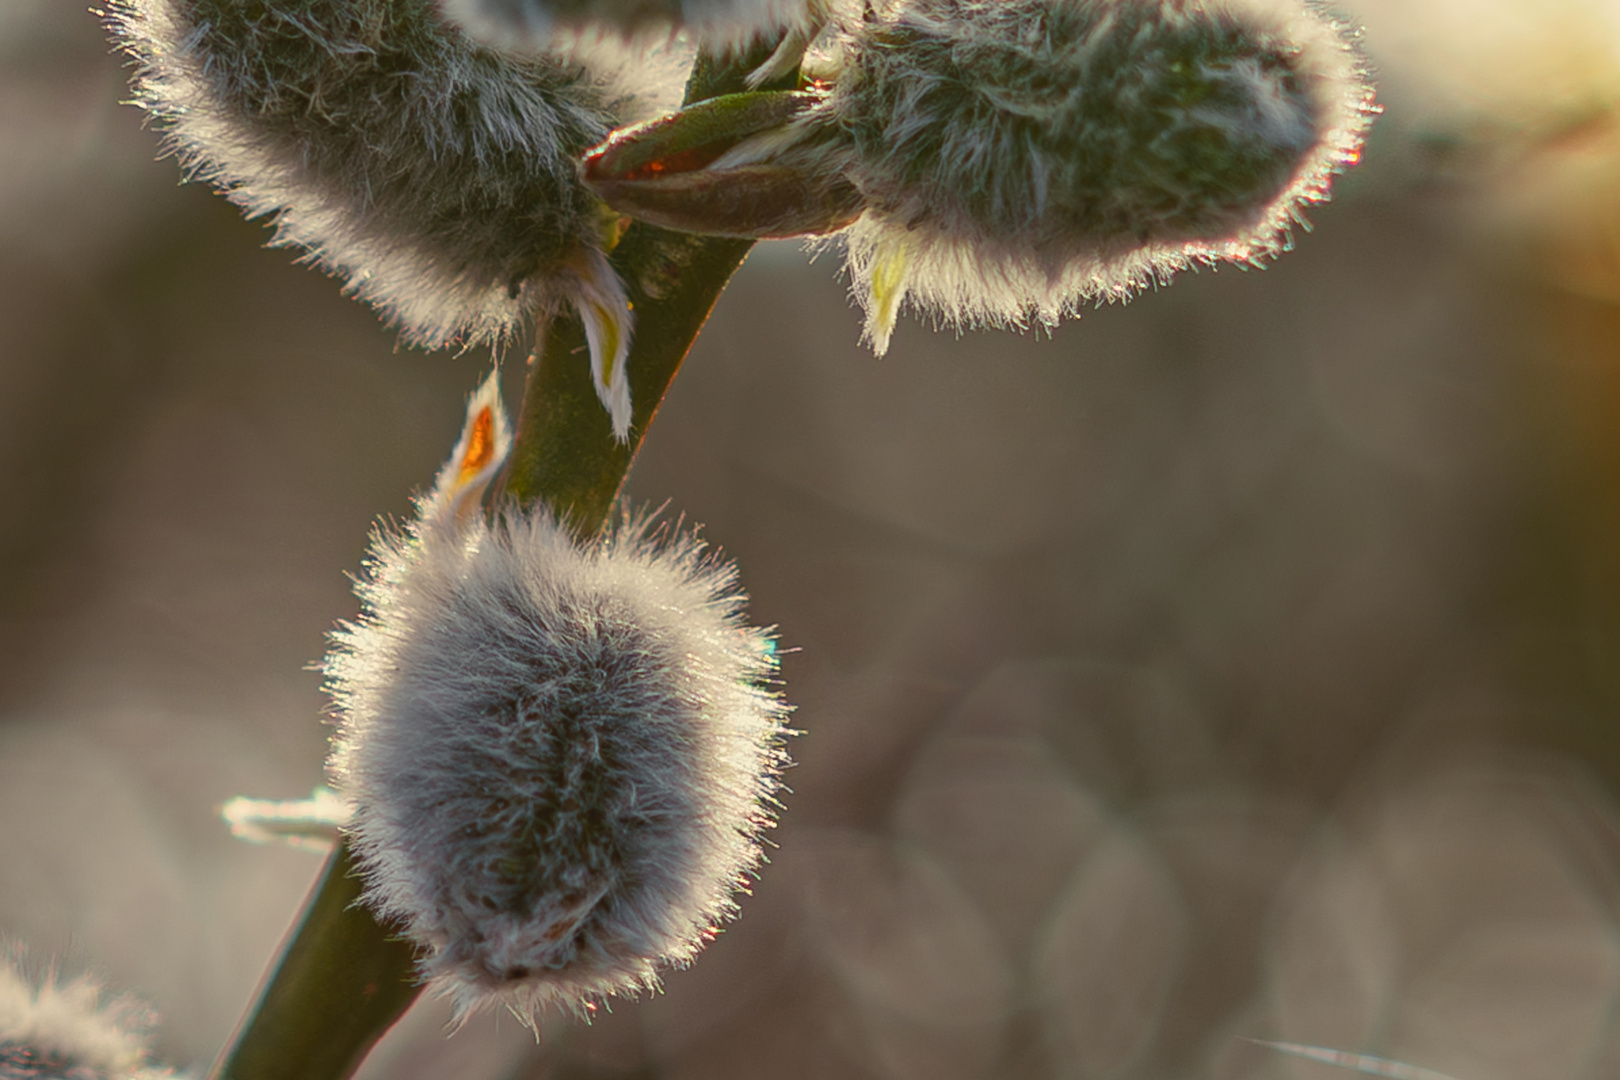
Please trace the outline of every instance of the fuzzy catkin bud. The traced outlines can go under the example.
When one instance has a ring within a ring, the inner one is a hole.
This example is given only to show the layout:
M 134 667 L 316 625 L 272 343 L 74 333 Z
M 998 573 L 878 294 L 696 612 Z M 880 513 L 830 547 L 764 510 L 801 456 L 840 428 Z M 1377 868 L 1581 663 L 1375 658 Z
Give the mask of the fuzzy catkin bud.
M 480 40 L 507 49 L 543 49 L 557 37 L 610 35 L 631 39 L 655 40 L 677 30 L 685 30 L 704 46 L 720 50 L 742 48 L 763 35 L 806 25 L 810 17 L 806 0 L 440 0 L 446 16 Z
M 49 975 L 37 988 L 19 970 L 20 953 L 13 949 L 10 958 L 0 956 L 0 1080 L 173 1080 L 172 1071 L 149 1064 L 147 1031 L 153 1019 L 141 1005 L 129 998 L 105 996 L 95 981 L 82 977 L 64 983 Z
M 268 216 L 276 226 L 274 243 L 303 248 L 314 263 L 346 280 L 347 289 L 382 309 L 411 344 L 430 348 L 502 340 L 524 317 L 572 303 L 588 323 L 613 320 L 617 354 L 593 357 L 600 391 L 622 436 L 630 417 L 621 369 L 629 334 L 626 294 L 604 255 L 611 216 L 577 180 L 575 158 L 615 126 L 648 110 L 626 79 L 657 66 L 606 70 L 553 54 L 510 55 L 479 45 L 443 21 L 430 0 L 113 0 L 108 25 L 137 63 L 136 100 L 164 125 L 171 145 L 191 173 L 210 181 L 252 217 Z
M 460 1016 L 488 1000 L 502 1000 L 526 1016 L 551 1003 L 582 1009 L 599 997 L 653 987 L 661 968 L 688 962 L 736 909 L 734 896 L 760 861 L 760 832 L 773 822 L 786 708 L 767 687 L 775 671 L 771 635 L 745 624 L 734 571 L 689 535 L 654 536 L 645 525 L 627 525 L 599 544 L 580 546 L 545 513 L 508 510 L 489 522 L 475 507 L 489 470 L 467 456 L 504 454 L 500 432 L 477 434 L 494 404 L 492 383 L 469 409 L 468 436 L 405 531 L 378 530 L 361 583 L 362 617 L 338 631 L 324 668 L 338 713 L 329 777 L 355 808 L 349 831 L 373 909 L 400 921 L 426 952 L 422 972 L 453 998 Z
M 857 296 L 867 308 L 869 338 L 883 352 L 899 306 L 907 295 L 950 322 L 1053 323 L 1085 302 L 1120 299 L 1189 265 L 1224 260 L 1253 264 L 1281 251 L 1303 205 L 1324 200 L 1332 174 L 1355 160 L 1375 106 L 1352 36 L 1310 0 L 899 0 L 846 30 L 829 101 L 811 123 L 835 130 L 846 151 L 841 168 L 867 201 L 868 211 L 845 235 Z

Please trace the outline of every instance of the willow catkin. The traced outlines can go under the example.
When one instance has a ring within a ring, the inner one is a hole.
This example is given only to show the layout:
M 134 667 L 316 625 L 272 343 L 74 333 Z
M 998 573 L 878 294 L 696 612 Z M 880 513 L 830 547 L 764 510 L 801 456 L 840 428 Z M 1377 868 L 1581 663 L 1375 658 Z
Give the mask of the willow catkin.
M 310 261 L 345 280 L 347 290 L 379 307 L 409 343 L 427 348 L 501 341 L 529 317 L 572 303 L 587 323 L 612 321 L 613 354 L 592 356 L 599 388 L 622 438 L 630 417 L 623 362 L 630 336 L 625 292 L 605 256 L 610 216 L 577 179 L 575 158 L 619 123 L 647 113 L 651 98 L 671 88 L 630 81 L 650 70 L 644 65 L 592 65 L 551 53 L 516 56 L 482 46 L 443 21 L 431 0 L 114 0 L 107 17 L 117 41 L 137 61 L 136 100 L 156 119 L 188 173 L 211 183 L 252 217 L 267 217 L 275 226 L 274 244 L 301 248 Z
M 866 201 L 867 211 L 844 236 L 856 295 L 866 308 L 868 336 L 882 353 L 903 300 L 952 323 L 1049 324 L 1087 303 L 1122 298 L 1189 265 L 1225 260 L 1253 264 L 1281 251 L 1304 206 L 1326 199 L 1331 176 L 1355 160 L 1375 107 L 1353 34 L 1316 4 L 1261 0 L 898 0 L 845 28 L 826 103 L 804 121 Z
M 95 981 L 83 976 L 65 982 L 50 974 L 36 984 L 20 971 L 20 950 L 9 949 L 10 956 L 0 954 L 0 1080 L 174 1080 L 175 1073 L 151 1063 L 148 1054 L 152 1015 L 139 1003 L 129 997 L 109 996 Z
M 615 37 L 631 41 L 653 42 L 682 30 L 704 46 L 720 51 L 739 49 L 767 35 L 807 26 L 815 19 L 808 0 L 441 0 L 445 15 L 480 40 L 511 50 L 545 49 L 559 37 Z
M 325 670 L 338 724 L 328 773 L 354 807 L 349 835 L 374 909 L 401 922 L 426 952 L 422 972 L 453 999 L 461 1016 L 490 999 L 504 1001 L 526 1016 L 551 1002 L 580 1009 L 601 997 L 653 987 L 662 968 L 688 963 L 736 908 L 735 895 L 761 860 L 760 833 L 773 823 L 786 709 L 769 685 L 775 671 L 771 634 L 746 624 L 735 571 L 687 533 L 656 534 L 645 523 L 627 524 L 598 543 L 578 544 L 545 512 L 507 509 L 490 520 L 476 510 L 477 496 L 504 450 L 491 383 L 469 410 L 468 436 L 406 529 L 377 531 L 361 583 L 362 617 L 336 632 Z

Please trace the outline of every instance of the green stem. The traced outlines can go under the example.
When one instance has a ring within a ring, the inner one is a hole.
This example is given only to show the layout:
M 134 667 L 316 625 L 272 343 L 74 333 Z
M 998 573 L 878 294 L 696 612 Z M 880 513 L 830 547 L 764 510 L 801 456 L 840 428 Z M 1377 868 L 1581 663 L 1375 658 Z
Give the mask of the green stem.
M 751 240 L 697 236 L 635 223 L 612 254 L 612 264 L 625 284 L 636 319 L 627 365 L 634 414 L 627 442 L 613 440 L 608 416 L 598 400 L 591 380 L 584 326 L 571 314 L 552 319 L 529 362 L 530 369 L 513 449 L 504 480 L 504 492 L 525 506 L 543 502 L 582 540 L 596 536 L 604 526 L 657 409 L 720 294 L 753 245 Z M 739 60 L 723 65 L 700 53 L 688 83 L 685 100 L 690 103 L 745 89 L 743 76 L 771 54 L 763 44 Z M 788 89 L 797 84 L 796 73 L 764 89 Z
M 542 333 L 531 367 L 503 490 L 522 505 L 546 504 L 582 541 L 600 533 L 656 411 L 717 298 L 752 246 L 753 241 L 692 236 L 636 223 L 626 233 L 611 258 L 635 307 L 635 332 L 627 363 L 634 409 L 630 440 L 618 443 L 592 386 L 583 328 L 575 317 L 557 317 Z M 211 1071 L 209 1080 L 346 1080 L 419 994 L 414 951 L 396 926 L 378 921 L 359 901 L 361 889 L 346 841 L 336 847 L 259 999 Z M 688 103 L 744 89 L 742 75 L 762 63 L 771 50 L 762 45 L 738 60 L 722 65 L 700 54 L 687 88 Z M 797 75 L 774 87 L 788 88 Z
M 361 889 L 346 843 L 337 846 L 307 902 L 298 927 L 256 1006 L 210 1074 L 216 1080 L 316 1080 L 351 1076 L 376 1042 L 419 994 L 415 973 L 415 949 L 358 903 Z
M 753 241 L 698 237 L 637 225 L 631 228 L 614 253 L 614 263 L 626 285 L 636 315 L 635 335 L 627 364 L 634 412 L 628 442 L 617 442 L 592 384 L 583 328 L 576 317 L 553 319 L 531 363 L 504 492 L 525 506 L 544 502 L 581 541 L 596 536 L 605 524 L 653 418 L 692 343 L 723 288 L 752 245 Z

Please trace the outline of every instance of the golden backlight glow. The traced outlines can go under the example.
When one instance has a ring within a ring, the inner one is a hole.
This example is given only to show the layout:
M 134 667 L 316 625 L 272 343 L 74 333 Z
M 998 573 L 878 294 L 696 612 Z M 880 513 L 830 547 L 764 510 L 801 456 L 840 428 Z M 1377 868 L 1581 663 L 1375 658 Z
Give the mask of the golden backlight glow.
M 459 467 L 458 483 L 465 483 L 487 467 L 495 450 L 493 409 L 486 405 L 477 414 L 470 428 L 467 448 Z

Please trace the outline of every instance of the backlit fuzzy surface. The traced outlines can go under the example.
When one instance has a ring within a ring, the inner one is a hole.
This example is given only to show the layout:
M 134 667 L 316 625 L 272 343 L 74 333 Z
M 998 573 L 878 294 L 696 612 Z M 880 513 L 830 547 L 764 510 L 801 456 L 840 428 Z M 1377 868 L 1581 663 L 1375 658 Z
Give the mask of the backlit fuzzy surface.
M 770 634 L 745 625 L 734 571 L 689 535 L 652 537 L 643 526 L 627 526 L 601 545 L 581 550 L 547 516 L 506 513 L 490 525 L 477 513 L 464 523 L 430 512 L 403 532 L 379 531 L 360 590 L 362 619 L 339 630 L 325 669 L 339 715 L 329 776 L 356 807 L 351 838 L 367 881 L 367 899 L 430 950 L 423 970 L 464 1014 L 487 1000 L 501 1000 L 530 1017 L 549 1002 L 577 1008 L 605 995 L 651 989 L 663 967 L 686 964 L 736 909 L 734 897 L 761 859 L 760 832 L 773 822 L 786 708 L 768 686 L 775 670 Z
M 49 975 L 36 986 L 7 958 L 0 954 L 0 1080 L 170 1080 L 174 1073 L 148 1064 L 146 1031 L 152 1019 L 144 1008 L 131 999 L 105 996 L 97 984 L 84 976 L 64 983 Z
M 630 39 L 655 40 L 682 28 L 705 46 L 722 49 L 744 47 L 762 35 L 807 23 L 806 4 L 801 0 L 441 0 L 446 15 L 476 37 L 497 46 L 515 49 L 543 49 L 555 35 L 614 36 Z
M 888 336 L 877 309 L 906 295 L 949 322 L 1052 323 L 1085 302 L 1120 299 L 1191 264 L 1226 260 L 1254 263 L 1281 250 L 1302 206 L 1325 199 L 1332 174 L 1355 160 L 1374 106 L 1351 35 L 1316 6 L 1244 0 L 906 0 L 855 23 L 847 32 L 833 93 L 818 123 L 833 122 L 851 148 L 846 173 L 870 202 L 869 212 L 846 234 L 852 276 L 869 316 L 868 331 L 881 348 Z
M 517 57 L 480 46 L 441 20 L 431 0 L 114 0 L 109 25 L 138 64 L 137 99 L 161 123 L 185 167 L 216 185 L 251 216 L 268 216 L 276 226 L 275 243 L 304 248 L 312 261 L 345 279 L 350 290 L 384 310 L 411 343 L 430 347 L 499 339 L 524 315 L 570 298 L 593 273 L 603 229 L 600 206 L 576 181 L 573 158 L 619 122 L 645 112 L 628 87 L 607 81 L 579 63 L 544 55 Z

